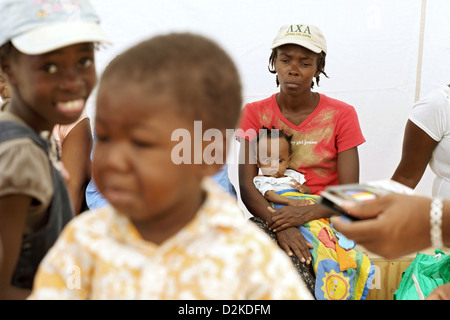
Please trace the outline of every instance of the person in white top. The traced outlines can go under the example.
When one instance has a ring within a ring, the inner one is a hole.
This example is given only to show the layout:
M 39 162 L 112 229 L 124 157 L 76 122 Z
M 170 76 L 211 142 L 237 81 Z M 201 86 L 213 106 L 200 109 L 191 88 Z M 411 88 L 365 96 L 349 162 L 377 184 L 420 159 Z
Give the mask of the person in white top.
M 432 92 L 414 104 L 405 129 L 402 154 L 401 160 L 392 178 L 394 180 L 412 188 L 415 188 L 421 179 L 428 164 L 433 172 L 436 176 L 433 184 L 432 195 L 441 197 L 446 199 L 450 199 L 450 86 L 446 86 Z

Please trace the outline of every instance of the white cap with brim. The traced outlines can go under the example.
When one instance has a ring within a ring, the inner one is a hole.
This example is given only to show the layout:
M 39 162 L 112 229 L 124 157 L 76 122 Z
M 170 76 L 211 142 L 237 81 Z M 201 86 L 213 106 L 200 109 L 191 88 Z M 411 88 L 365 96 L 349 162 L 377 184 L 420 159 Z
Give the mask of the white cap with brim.
M 295 44 L 306 48 L 316 53 L 324 52 L 325 53 L 327 52 L 327 48 L 325 38 L 323 34 L 320 29 L 315 26 L 311 25 L 295 24 L 290 25 L 285 25 L 280 28 L 279 31 L 272 44 L 271 49 L 274 49 L 280 46 L 287 44 Z
M 21 52 L 30 55 L 43 54 L 73 44 L 89 42 L 104 42 L 109 43 L 108 39 L 101 29 L 99 24 L 100 20 L 94 9 L 88 0 L 56 0 L 47 2 L 27 0 L 0 0 L 0 47 L 9 41 Z
M 16 49 L 25 54 L 34 55 L 49 52 L 73 44 L 88 42 L 110 42 L 102 31 L 97 23 L 93 22 L 84 22 L 78 21 L 76 22 L 69 22 L 55 23 L 31 30 L 28 32 L 15 37 L 11 41 Z

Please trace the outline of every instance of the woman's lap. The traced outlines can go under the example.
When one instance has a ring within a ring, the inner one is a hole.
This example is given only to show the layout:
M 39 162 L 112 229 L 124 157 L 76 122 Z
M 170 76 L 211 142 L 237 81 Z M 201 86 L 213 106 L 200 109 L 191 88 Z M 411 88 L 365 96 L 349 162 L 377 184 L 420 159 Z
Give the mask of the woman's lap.
M 305 284 L 313 296 L 315 291 L 315 277 L 313 268 L 311 264 L 307 265 L 303 263 L 299 260 L 297 256 L 293 255 L 291 258 L 294 265 L 299 274 L 305 283 Z M 257 217 L 253 217 L 249 219 L 254 223 L 273 239 L 277 243 L 277 237 L 275 233 L 269 230 L 265 222 L 261 219 Z

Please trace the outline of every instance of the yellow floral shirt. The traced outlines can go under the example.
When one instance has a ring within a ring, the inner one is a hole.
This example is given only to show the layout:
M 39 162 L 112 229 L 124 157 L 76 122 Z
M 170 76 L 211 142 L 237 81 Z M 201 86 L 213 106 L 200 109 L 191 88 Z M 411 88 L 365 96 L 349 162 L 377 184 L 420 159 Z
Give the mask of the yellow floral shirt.
M 92 212 L 87 212 L 75 218 L 69 223 L 39 267 L 30 299 L 221 299 L 313 299 L 286 254 L 256 226 L 244 218 L 234 199 L 224 192 L 209 179 L 205 179 L 204 186 L 207 192 L 206 200 L 194 219 L 180 231 L 159 246 L 144 240 L 127 217 L 117 214 L 110 205 Z

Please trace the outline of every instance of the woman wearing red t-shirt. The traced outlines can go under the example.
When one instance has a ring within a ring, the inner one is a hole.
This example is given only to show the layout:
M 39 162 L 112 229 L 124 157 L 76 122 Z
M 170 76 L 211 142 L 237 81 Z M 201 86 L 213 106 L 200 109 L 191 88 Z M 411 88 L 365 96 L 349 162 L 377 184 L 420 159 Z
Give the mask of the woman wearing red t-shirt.
M 257 165 L 248 159 L 255 159 L 250 143 L 256 136 L 262 127 L 281 129 L 287 134 L 293 136 L 292 141 L 293 154 L 290 167 L 305 175 L 306 185 L 317 195 L 328 185 L 355 183 L 359 182 L 359 159 L 357 147 L 365 141 L 361 131 L 356 111 L 353 107 L 343 102 L 312 91 L 315 78 L 318 85 L 320 73 L 326 75 L 324 71 L 326 51 L 326 44 L 323 34 L 317 27 L 310 25 L 286 25 L 281 28 L 272 45 L 272 54 L 269 61 L 269 70 L 277 75 L 277 84 L 280 88 L 279 92 L 263 100 L 247 104 L 243 110 L 238 134 L 241 147 L 241 159 L 247 159 L 239 162 L 239 182 L 242 201 L 253 216 L 263 220 L 276 235 L 279 245 L 291 256 L 295 256 L 308 265 L 311 261 L 309 249 L 312 246 L 305 241 L 298 227 L 311 220 L 330 216 L 330 212 L 318 205 L 299 207 L 286 206 L 275 211 L 269 210 L 269 204 L 254 186 L 252 179 L 258 172 Z

